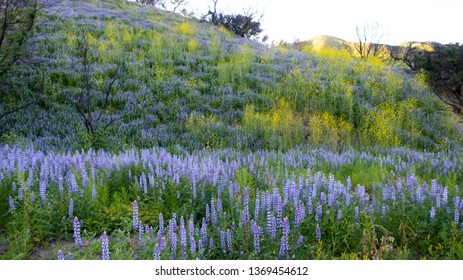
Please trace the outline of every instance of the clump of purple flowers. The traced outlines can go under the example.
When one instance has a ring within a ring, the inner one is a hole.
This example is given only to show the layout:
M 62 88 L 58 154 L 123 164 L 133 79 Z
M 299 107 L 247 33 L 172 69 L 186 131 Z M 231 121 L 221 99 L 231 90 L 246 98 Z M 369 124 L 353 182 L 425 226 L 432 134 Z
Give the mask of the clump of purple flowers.
M 319 243 L 321 240 L 321 230 L 318 224 L 317 223 L 316 230 L 316 239 Z
M 14 201 L 12 197 L 10 195 L 8 199 L 9 203 L 9 210 L 12 211 L 15 209 Z
M 64 259 L 64 254 L 60 249 L 57 254 L 57 259 L 60 260 L 64 260 L 65 258 Z
M 139 226 L 138 211 L 138 205 L 137 201 L 135 201 L 132 203 L 132 207 L 133 221 L 132 228 L 135 230 L 137 230 Z
M 72 197 L 69 202 L 68 216 L 71 220 L 72 219 L 74 210 L 74 203 Z
M 102 244 L 102 260 L 108 260 L 110 259 L 109 244 L 109 238 L 105 231 L 102 236 L 101 240 Z
M 74 235 L 75 242 L 78 247 L 83 247 L 83 245 L 80 233 L 80 223 L 77 217 L 75 217 L 73 221 Z

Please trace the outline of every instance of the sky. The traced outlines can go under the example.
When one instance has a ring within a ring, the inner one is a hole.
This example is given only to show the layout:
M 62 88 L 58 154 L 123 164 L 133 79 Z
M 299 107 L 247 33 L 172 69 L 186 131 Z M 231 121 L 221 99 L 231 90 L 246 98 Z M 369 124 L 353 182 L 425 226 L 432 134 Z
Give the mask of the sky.
M 355 29 L 364 25 L 378 23 L 381 33 L 385 34 L 383 43 L 396 44 L 407 41 L 433 41 L 442 43 L 463 42 L 463 23 L 462 19 L 463 1 L 459 0 L 354 0 L 350 1 L 336 0 L 321 0 L 317 1 L 305 0 L 219 0 L 217 7 L 218 11 L 239 13 L 250 8 L 263 14 L 262 26 L 265 34 L 270 37 L 270 42 L 283 40 L 289 42 L 308 40 L 318 35 L 328 35 L 351 41 L 356 39 Z M 212 0 L 188 0 L 190 9 L 203 13 L 207 12 L 208 6 L 212 7 Z

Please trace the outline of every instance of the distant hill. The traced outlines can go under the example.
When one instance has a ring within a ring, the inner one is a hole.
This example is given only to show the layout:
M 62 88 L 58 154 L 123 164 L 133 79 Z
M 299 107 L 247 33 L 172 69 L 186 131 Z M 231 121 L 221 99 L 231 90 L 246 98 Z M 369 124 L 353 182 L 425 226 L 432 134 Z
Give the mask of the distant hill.
M 427 51 L 433 51 L 436 45 L 439 45 L 439 43 L 435 42 L 403 42 L 399 44 L 399 46 L 406 47 L 410 46 Z
M 307 46 L 312 48 L 317 51 L 324 48 L 328 48 L 340 50 L 344 48 L 345 46 L 346 41 L 342 39 L 336 37 L 325 35 L 319 35 L 307 41 L 295 42 L 293 46 L 297 49 L 302 49 L 302 47 Z
M 350 42 L 333 36 L 325 35 L 319 35 L 305 41 L 300 41 L 290 44 L 291 47 L 300 51 L 306 48 L 312 49 L 314 51 L 319 51 L 324 49 L 339 50 L 345 50 L 347 47 L 354 48 L 356 42 Z M 403 42 L 397 45 L 406 48 L 411 44 L 412 47 L 415 47 L 423 50 L 432 51 L 435 45 L 440 44 L 436 42 Z M 385 43 L 384 46 L 388 46 Z

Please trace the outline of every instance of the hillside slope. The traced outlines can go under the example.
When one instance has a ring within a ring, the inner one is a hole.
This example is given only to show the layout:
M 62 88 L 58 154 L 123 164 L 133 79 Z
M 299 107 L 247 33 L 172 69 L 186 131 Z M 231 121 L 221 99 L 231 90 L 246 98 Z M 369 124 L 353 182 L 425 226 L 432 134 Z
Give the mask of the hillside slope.
M 309 54 L 282 48 L 269 48 L 249 40 L 235 37 L 225 30 L 187 18 L 120 0 L 94 1 L 79 1 L 63 0 L 46 9 L 36 39 L 36 58 L 43 62 L 36 75 L 40 75 L 46 97 L 38 106 L 11 116 L 4 124 L 2 143 L 33 145 L 38 148 L 57 150 L 99 148 L 114 150 L 130 147 L 174 146 L 179 145 L 189 149 L 216 148 L 284 149 L 303 144 L 335 148 L 375 146 L 388 147 L 404 146 L 423 149 L 448 148 L 457 138 L 457 133 L 442 105 L 419 79 L 409 76 L 400 70 L 372 63 L 334 56 Z M 94 134 L 87 131 L 75 105 L 84 103 L 84 91 L 93 98 L 91 111 L 96 115 L 101 114 L 101 124 Z M 101 106 L 110 83 L 110 106 Z M 86 66 L 80 49 L 84 44 L 88 49 Z

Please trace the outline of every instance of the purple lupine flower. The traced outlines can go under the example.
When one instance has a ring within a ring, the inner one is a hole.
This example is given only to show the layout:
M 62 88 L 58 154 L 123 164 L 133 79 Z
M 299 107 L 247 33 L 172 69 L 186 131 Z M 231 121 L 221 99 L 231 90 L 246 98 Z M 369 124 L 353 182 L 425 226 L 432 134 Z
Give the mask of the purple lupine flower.
M 358 221 L 359 215 L 359 207 L 356 206 L 354 210 L 354 222 L 356 223 Z
M 83 245 L 80 233 L 80 223 L 77 217 L 75 217 L 73 221 L 74 235 L 75 242 L 78 247 L 83 247 Z
M 74 174 L 71 172 L 70 171 L 69 178 L 70 187 L 69 192 L 72 193 L 77 193 L 78 189 L 78 186 L 77 181 Z
M 46 192 L 47 186 L 45 181 L 40 181 L 39 186 L 39 192 L 42 203 L 46 204 Z
M 435 218 L 436 210 L 434 206 L 433 206 L 430 211 L 430 218 L 431 222 L 434 222 Z
M 300 235 L 298 238 L 296 243 L 292 251 L 293 253 L 299 248 L 302 243 L 304 238 L 303 235 Z
M 8 199 L 9 203 L 9 210 L 11 211 L 15 210 L 15 207 L 13 198 L 12 198 L 10 195 Z
M 382 195 L 383 201 L 387 201 L 389 199 L 390 191 L 389 187 L 388 186 L 384 186 L 383 188 L 382 186 Z
M 415 174 L 412 173 L 411 172 L 407 178 L 407 185 L 409 189 L 409 190 L 413 190 L 415 185 L 416 177 L 415 179 Z
M 260 230 L 256 223 L 253 220 L 251 225 L 254 239 L 254 249 L 256 254 L 259 254 L 260 252 Z
M 159 216 L 159 230 L 161 235 L 164 235 L 165 231 L 164 233 L 164 219 L 162 213 L 160 213 Z
M 297 211 L 295 217 L 295 227 L 299 227 L 305 218 L 305 207 L 302 203 L 297 209 Z
M 65 258 L 64 259 L 64 254 L 60 249 L 57 254 L 57 259 L 60 260 L 64 260 Z
M 268 211 L 267 218 L 267 231 L 270 235 L 273 241 L 274 240 L 276 239 L 277 227 L 276 219 L 273 214 L 272 215 L 270 211 Z
M 456 209 L 457 207 L 457 210 L 460 206 L 461 200 L 461 198 L 457 196 L 458 197 L 454 197 L 453 199 L 453 203 Z
M 382 218 L 385 218 L 386 214 L 386 207 L 384 204 L 382 207 Z
M 72 256 L 71 252 L 69 252 L 66 259 L 69 260 L 73 260 L 73 254 Z
M 259 215 L 259 213 L 261 209 L 260 194 L 259 189 L 256 190 L 255 205 L 254 218 L 257 222 Z
M 447 205 L 448 201 L 448 187 L 445 187 L 442 194 L 442 202 L 444 206 Z
M 108 260 L 110 259 L 109 244 L 109 239 L 105 231 L 102 236 L 101 240 L 102 244 L 102 260 Z
M 145 225 L 145 234 L 148 235 L 148 240 L 151 241 L 153 233 L 154 233 L 154 231 L 149 225 Z
M 280 247 L 279 258 L 281 259 L 285 258 L 288 252 L 288 244 L 290 229 L 289 221 L 288 218 L 284 218 L 282 222 L 282 233 L 283 231 L 282 237 L 280 243 Z
M 190 237 L 190 252 L 191 256 L 194 256 L 196 253 L 196 241 L 194 237 Z
M 249 189 L 247 188 L 246 187 L 243 191 L 243 202 L 244 206 L 243 210 L 241 214 L 241 226 L 244 227 L 246 226 L 249 220 Z
M 138 204 L 136 200 L 132 203 L 133 220 L 132 227 L 135 230 L 137 230 L 139 226 L 139 218 L 138 214 L 139 214 Z
M 165 236 L 162 236 L 160 239 L 160 244 L 159 242 L 160 249 L 161 251 L 165 251 L 167 247 L 167 241 Z
M 185 261 L 187 258 L 187 234 L 184 222 L 184 220 L 183 216 L 181 216 L 180 221 L 180 239 L 182 256 Z
M 272 210 L 267 210 L 266 220 L 267 224 L 266 229 L 267 229 L 267 233 L 269 233 L 271 230 L 271 218 L 273 215 L 271 211 Z
M 282 224 L 283 214 L 283 206 L 281 198 L 279 194 L 278 194 L 276 202 L 276 208 L 275 208 L 277 216 L 276 217 L 276 222 L 277 228 L 281 228 Z
M 321 220 L 322 216 L 322 206 L 321 204 L 317 204 L 316 210 L 316 214 L 315 219 L 317 221 Z
M 286 218 L 288 217 L 284 218 L 282 224 L 282 228 L 283 234 L 289 236 L 290 230 L 290 224 L 288 218 Z
M 343 215 L 342 209 L 340 209 L 339 211 L 338 209 L 337 220 L 341 220 L 342 219 L 342 215 Z
M 425 188 L 418 185 L 416 190 L 417 200 L 418 204 L 423 204 L 426 198 Z
M 282 235 L 280 242 L 279 258 L 280 259 L 284 259 L 286 257 L 288 249 L 287 247 L 288 241 L 288 237 L 286 235 Z
M 92 200 L 95 200 L 97 196 L 97 193 L 95 184 L 92 184 Z
M 307 207 L 309 216 L 310 215 L 312 215 L 313 211 L 312 199 L 310 197 L 307 202 Z
M 144 229 L 143 223 L 140 221 L 139 220 L 138 227 L 138 242 L 139 246 L 142 246 L 143 244 L 143 237 L 145 232 Z
M 213 251 L 214 249 L 214 241 L 212 237 L 209 239 L 209 250 Z
M 12 191 L 15 192 L 17 188 L 16 183 L 14 182 L 12 182 Z
M 377 200 L 375 195 L 373 193 L 372 198 L 372 204 L 375 208 L 377 205 Z
M 206 213 L 205 215 L 206 221 L 209 221 L 210 217 L 210 209 L 209 204 L 206 204 Z
M 73 213 L 74 209 L 74 205 L 72 197 L 69 202 L 68 216 L 71 220 L 74 215 Z
M 441 197 L 442 196 L 438 195 L 436 197 L 436 208 L 439 209 L 441 208 Z
M 63 193 L 63 177 L 60 175 L 58 178 L 58 186 L 59 194 L 62 195 Z
M 35 197 L 34 192 L 31 192 L 30 198 L 30 202 L 33 203 L 35 202 Z
M 201 239 L 199 239 L 198 242 L 198 253 L 201 253 L 202 254 L 203 247 L 203 243 Z
M 194 219 L 193 215 L 191 214 L 189 219 L 188 222 L 188 230 L 190 239 L 194 237 L 195 234 Z
M 218 221 L 216 209 L 214 199 L 213 197 L 211 200 L 211 208 L 210 206 L 211 212 L 211 217 L 212 223 L 214 226 L 217 222 Z
M 217 212 L 221 217 L 223 214 L 223 204 L 221 198 L 220 200 L 220 196 L 217 200 Z
M 24 194 L 24 190 L 23 188 L 19 188 L 18 191 L 18 198 L 21 202 L 23 200 Z
M 347 193 L 345 195 L 345 204 L 347 208 L 349 208 L 351 201 L 352 197 L 351 194 Z
M 458 208 L 455 208 L 454 211 L 454 221 L 456 225 L 458 225 L 460 216 L 460 212 Z
M 326 199 L 327 200 L 325 192 L 321 192 L 320 197 L 320 203 L 322 204 L 326 203 Z
M 331 207 L 334 205 L 334 194 L 332 193 L 331 192 L 328 196 L 328 206 Z
M 396 192 L 393 186 L 390 188 L 392 189 L 391 194 L 391 199 L 393 203 L 394 201 L 394 204 L 397 200 L 396 196 Z
M 225 232 L 222 230 L 220 234 L 221 244 L 221 246 L 223 253 L 226 253 L 225 240 Z
M 154 260 L 160 260 L 161 258 L 161 252 L 160 247 L 158 243 L 156 243 L 154 247 Z
M 226 234 L 227 240 L 227 245 L 230 252 L 234 251 L 233 250 L 232 243 L 232 235 L 230 229 L 227 229 L 227 236 Z
M 207 223 L 205 218 L 203 218 L 202 223 L 202 225 L 200 231 L 200 235 L 203 242 L 203 245 L 207 247 L 208 243 L 207 228 Z
M 197 202 L 196 201 L 197 197 L 196 190 L 196 184 L 193 183 L 193 201 Z
M 317 223 L 316 230 L 316 239 L 319 243 L 321 240 L 321 230 L 318 224 Z
M 435 199 L 437 195 L 438 191 L 438 189 L 437 180 L 433 179 L 431 183 L 431 185 L 430 198 Z
M 171 246 L 171 257 L 174 258 L 175 258 L 177 250 L 177 244 L 178 240 L 176 230 L 176 214 L 174 213 L 173 212 L 171 220 L 169 222 L 169 228 L 168 230 L 169 234 L 169 238 Z

